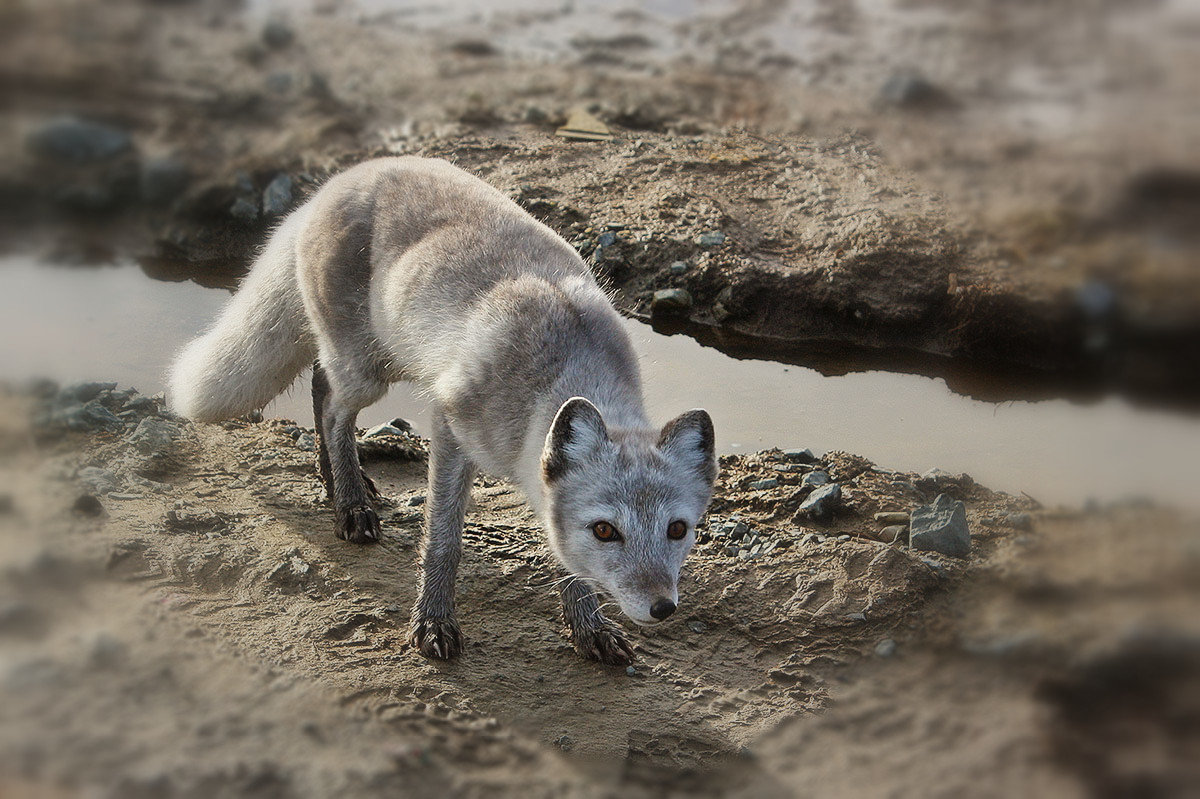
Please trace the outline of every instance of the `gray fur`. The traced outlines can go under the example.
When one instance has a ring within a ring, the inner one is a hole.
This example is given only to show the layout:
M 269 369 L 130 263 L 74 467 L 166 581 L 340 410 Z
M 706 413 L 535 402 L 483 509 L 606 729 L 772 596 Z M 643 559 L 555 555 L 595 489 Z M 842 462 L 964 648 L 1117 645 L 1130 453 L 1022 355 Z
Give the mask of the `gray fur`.
M 572 247 L 498 191 L 442 160 L 405 157 L 369 161 L 336 176 L 281 225 L 213 330 L 186 348 L 172 370 L 170 392 L 175 407 L 192 418 L 213 419 L 249 412 L 272 398 L 315 354 L 314 403 L 320 442 L 318 461 L 337 515 L 339 536 L 362 543 L 379 537 L 372 487 L 360 470 L 353 440 L 355 417 L 398 379 L 412 380 L 431 401 L 436 419 L 430 462 L 430 486 L 419 595 L 413 610 L 413 643 L 428 656 L 450 657 L 462 648 L 453 606 L 465 500 L 475 468 L 515 481 L 544 520 L 551 549 L 573 576 L 563 587 L 564 615 L 579 651 L 607 662 L 628 662 L 630 650 L 620 631 L 601 615 L 592 585 L 613 597 L 634 621 L 655 624 L 648 610 L 657 599 L 677 602 L 678 571 L 694 540 L 694 529 L 709 499 L 716 470 L 711 422 L 703 411 L 690 411 L 659 430 L 646 420 L 636 356 L 615 309 Z M 617 525 L 625 540 L 607 544 L 594 538 L 589 525 L 602 519 Z M 670 541 L 665 530 L 675 519 L 687 522 L 689 532 L 682 541 Z

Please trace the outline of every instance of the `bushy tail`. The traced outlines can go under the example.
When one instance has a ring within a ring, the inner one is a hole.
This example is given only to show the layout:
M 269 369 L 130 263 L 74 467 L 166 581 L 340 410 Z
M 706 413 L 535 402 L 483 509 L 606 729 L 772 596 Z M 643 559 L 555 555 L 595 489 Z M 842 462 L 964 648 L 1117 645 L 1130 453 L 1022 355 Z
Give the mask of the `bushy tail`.
M 315 356 L 315 348 L 306 319 L 295 266 L 296 238 L 302 220 L 295 213 L 274 233 L 236 294 L 224 308 L 212 329 L 183 348 L 170 370 L 167 402 L 177 414 L 199 421 L 218 421 L 259 410 L 285 389 Z

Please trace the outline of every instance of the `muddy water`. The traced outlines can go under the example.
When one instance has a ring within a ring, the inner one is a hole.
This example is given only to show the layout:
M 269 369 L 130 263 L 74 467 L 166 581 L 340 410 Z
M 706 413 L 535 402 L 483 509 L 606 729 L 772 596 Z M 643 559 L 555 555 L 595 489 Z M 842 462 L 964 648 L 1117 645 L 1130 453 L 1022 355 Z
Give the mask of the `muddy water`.
M 626 323 L 641 356 L 651 414 L 661 420 L 689 407 L 704 406 L 713 414 L 722 452 L 746 452 L 773 446 L 844 450 L 861 454 L 888 468 L 921 471 L 934 467 L 969 473 L 987 486 L 1015 493 L 1024 491 L 1046 503 L 1080 504 L 1090 498 L 1102 500 L 1139 496 L 1199 509 L 1200 498 L 1195 491 L 1195 453 L 1200 452 L 1200 420 L 1166 412 L 1137 409 L 1116 398 L 1082 406 L 1063 400 L 992 403 L 956 395 L 939 379 L 873 370 L 829 378 L 811 369 L 759 360 L 737 360 L 682 336 L 664 336 L 631 319 Z M 85 379 L 115 380 L 149 393 L 163 390 L 163 372 L 176 349 L 207 326 L 230 294 L 224 290 L 152 280 L 135 265 L 77 268 L 40 263 L 31 258 L 0 258 L 0 380 L 46 376 L 62 381 Z M 423 402 L 403 385 L 396 385 L 385 400 L 362 413 L 360 424 L 369 425 L 401 416 L 428 430 Z M 265 410 L 267 414 L 311 422 L 308 388 L 302 380 Z

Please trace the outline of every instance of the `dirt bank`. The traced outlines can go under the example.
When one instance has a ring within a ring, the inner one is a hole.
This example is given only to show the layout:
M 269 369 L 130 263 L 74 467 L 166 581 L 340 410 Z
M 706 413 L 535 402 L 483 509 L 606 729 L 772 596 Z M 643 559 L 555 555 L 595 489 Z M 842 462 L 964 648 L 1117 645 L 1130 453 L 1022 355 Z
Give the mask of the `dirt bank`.
M 1188 27 L 1163 8 L 964 9 L 923 2 L 869 15 L 832 7 L 748 2 L 664 25 L 647 15 L 612 13 L 612 37 L 593 36 L 591 10 L 548 14 L 560 47 L 532 58 L 520 31 L 541 19 L 497 12 L 483 36 L 476 22 L 366 13 L 330 4 L 273 23 L 230 3 L 154 3 L 126 0 L 97 9 L 71 4 L 6 5 L 0 80 L 4 86 L 0 188 L 6 248 L 40 240 L 68 260 L 137 254 L 152 273 L 226 284 L 236 280 L 272 223 L 334 169 L 377 154 L 412 153 L 449 157 L 500 186 L 578 246 L 618 289 L 624 311 L 645 315 L 655 290 L 684 287 L 692 299 L 673 321 L 725 348 L 805 361 L 835 360 L 841 369 L 885 359 L 941 376 L 973 371 L 1021 379 L 1034 392 L 1120 390 L 1147 400 L 1193 404 L 1200 396 L 1200 281 L 1195 280 L 1198 132 L 1179 116 L 1195 89 Z M 129 140 L 110 154 L 76 157 L 46 144 L 45 125 L 63 112 L 108 124 Z M 570 107 L 588 105 L 616 134 L 612 142 L 574 143 L 553 136 Z M 936 33 L 950 50 L 935 64 L 921 43 Z M 1078 26 L 1084 18 L 1107 46 L 1099 51 Z M 76 231 L 68 244 L 57 234 L 65 222 Z M 1053 112 L 1059 124 L 1030 123 Z M 911 75 L 921 58 L 927 77 Z
M 820 783 L 823 795 L 1125 795 L 1134 790 L 1184 797 L 1200 777 L 1196 526 L 1167 511 L 1119 506 L 1088 514 L 1049 511 L 976 485 L 966 477 L 888 473 L 853 455 L 768 452 L 724 458 L 716 497 L 681 586 L 681 613 L 658 630 L 631 630 L 638 657 L 634 674 L 581 660 L 563 636 L 552 581 L 558 577 L 532 517 L 513 487 L 482 477 L 475 485 L 460 586 L 460 615 L 469 646 L 454 664 L 427 663 L 404 645 L 425 481 L 421 441 L 406 437 L 367 442 L 367 467 L 384 494 L 384 542 L 367 548 L 338 541 L 312 466 L 309 433 L 282 421 L 195 426 L 164 416 L 157 401 L 103 386 L 95 396 L 3 394 L 0 433 L 0 639 L 0 784 L 9 795 L 189 796 L 466 795 L 795 795 Z M 910 510 L 940 491 L 963 499 L 974 548 L 966 559 L 883 543 L 875 512 Z M 842 487 L 842 505 L 820 522 L 801 511 L 807 473 L 822 469 Z

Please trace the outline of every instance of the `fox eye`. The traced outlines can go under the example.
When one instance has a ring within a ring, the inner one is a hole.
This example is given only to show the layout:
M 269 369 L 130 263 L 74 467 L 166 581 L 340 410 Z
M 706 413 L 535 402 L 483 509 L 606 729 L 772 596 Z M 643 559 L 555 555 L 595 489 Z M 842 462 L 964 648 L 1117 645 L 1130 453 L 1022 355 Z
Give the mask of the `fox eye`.
M 606 521 L 598 521 L 591 525 L 592 532 L 597 539 L 603 542 L 609 542 L 621 540 L 621 535 L 613 525 Z
M 675 520 L 669 526 L 667 532 L 668 537 L 673 540 L 679 540 L 684 538 L 688 531 L 687 524 L 681 520 Z

